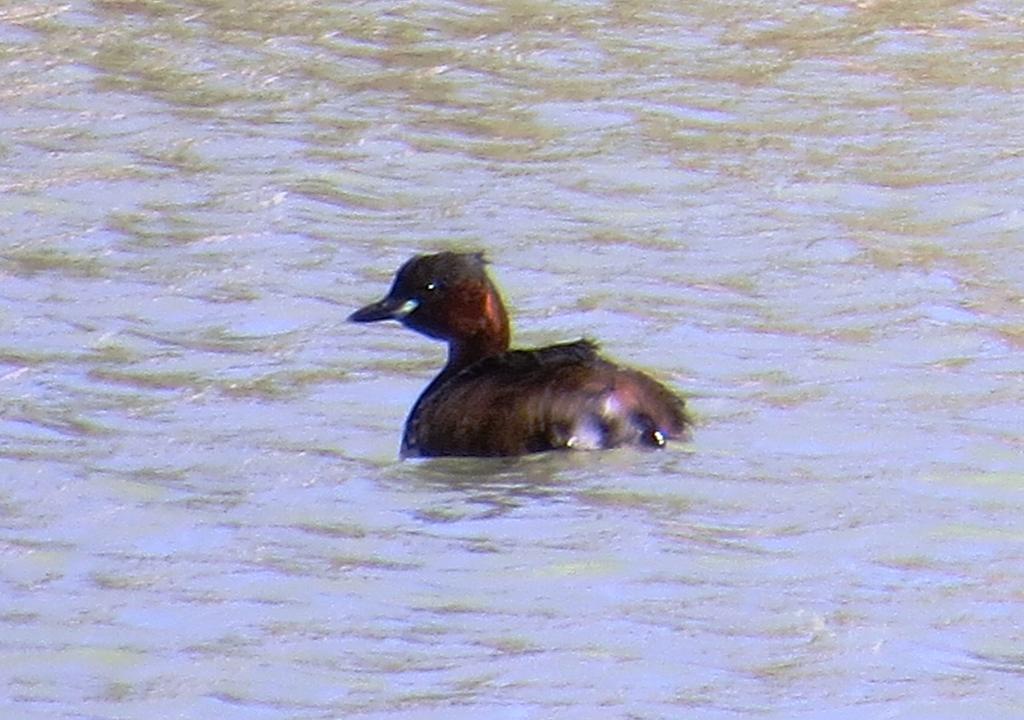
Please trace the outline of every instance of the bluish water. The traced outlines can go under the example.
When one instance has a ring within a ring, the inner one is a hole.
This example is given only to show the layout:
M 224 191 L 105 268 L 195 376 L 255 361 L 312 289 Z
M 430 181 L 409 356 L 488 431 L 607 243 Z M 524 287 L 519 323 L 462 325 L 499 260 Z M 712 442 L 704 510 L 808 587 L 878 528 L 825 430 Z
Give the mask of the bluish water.
M 4 241 L 0 242 L 0 709 L 7 718 L 738 718 L 1023 718 L 1024 442 L 1022 131 L 1017 90 L 1024 54 L 1021 11 L 1010 2 L 731 4 L 444 3 L 336 5 L 82 2 L 15 4 L 0 11 Z M 626 451 L 505 461 L 397 461 L 403 417 L 442 361 L 442 347 L 398 327 L 347 325 L 348 312 L 383 293 L 396 266 L 414 252 L 452 246 L 487 251 L 522 345 L 593 336 L 611 357 L 646 368 L 687 395 L 701 422 L 692 443 L 655 454 Z

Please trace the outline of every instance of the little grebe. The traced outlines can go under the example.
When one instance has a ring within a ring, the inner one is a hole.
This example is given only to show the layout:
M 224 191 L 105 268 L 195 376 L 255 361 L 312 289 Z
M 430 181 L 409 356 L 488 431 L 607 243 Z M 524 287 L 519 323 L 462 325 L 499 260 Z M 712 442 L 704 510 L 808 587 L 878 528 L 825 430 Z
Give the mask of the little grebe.
M 444 252 L 413 257 L 400 268 L 386 297 L 351 314 L 349 321 L 368 322 L 393 319 L 418 332 L 449 343 L 448 363 L 418 398 L 405 424 L 401 456 L 511 456 L 557 449 L 600 449 L 625 445 L 662 447 L 667 439 L 686 439 L 692 423 L 682 399 L 646 374 L 611 363 L 600 356 L 594 343 L 584 340 L 528 350 L 509 350 L 509 323 L 501 297 L 486 272 L 483 253 Z

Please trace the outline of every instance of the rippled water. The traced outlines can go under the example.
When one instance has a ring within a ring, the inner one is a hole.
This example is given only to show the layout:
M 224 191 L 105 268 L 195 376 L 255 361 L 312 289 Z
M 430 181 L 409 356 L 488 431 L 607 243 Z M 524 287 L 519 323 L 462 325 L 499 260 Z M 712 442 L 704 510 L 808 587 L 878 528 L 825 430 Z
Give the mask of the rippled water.
M 948 0 L 778 3 L 489 2 L 351 3 L 46 0 L 0 7 L 0 218 L 0 709 L 6 718 L 819 718 L 1024 717 L 1024 359 L 1024 123 L 1020 116 L 1024 16 L 1016 3 Z M 346 325 L 347 312 L 382 293 L 395 267 L 416 250 L 482 247 L 510 301 L 520 344 L 595 336 L 610 356 L 648 368 L 687 395 L 701 422 L 692 444 L 659 453 L 614 452 L 510 461 L 397 461 L 404 414 L 442 361 L 442 348 L 401 328 Z

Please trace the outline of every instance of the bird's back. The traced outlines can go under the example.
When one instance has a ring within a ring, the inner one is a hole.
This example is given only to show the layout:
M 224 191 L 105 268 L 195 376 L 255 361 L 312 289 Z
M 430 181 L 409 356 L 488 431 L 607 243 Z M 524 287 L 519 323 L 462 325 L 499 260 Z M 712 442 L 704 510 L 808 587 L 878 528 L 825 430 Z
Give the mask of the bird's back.
M 505 456 L 559 449 L 598 449 L 629 445 L 659 447 L 668 439 L 687 438 L 691 422 L 682 399 L 667 388 L 640 371 L 620 367 L 600 357 L 593 342 L 579 341 L 532 350 L 513 350 L 486 358 L 427 388 L 414 407 L 407 421 L 402 450 L 405 456 Z

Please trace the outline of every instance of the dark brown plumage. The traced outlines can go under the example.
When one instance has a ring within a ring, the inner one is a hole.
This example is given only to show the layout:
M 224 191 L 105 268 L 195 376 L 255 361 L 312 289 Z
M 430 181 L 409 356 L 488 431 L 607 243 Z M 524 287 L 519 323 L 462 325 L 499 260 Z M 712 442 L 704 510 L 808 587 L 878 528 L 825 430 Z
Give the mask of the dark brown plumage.
M 596 344 L 585 340 L 529 350 L 508 350 L 509 334 L 507 314 L 499 294 L 487 274 L 482 254 L 446 252 L 412 258 L 399 269 L 388 296 L 353 313 L 349 319 L 360 323 L 394 318 L 412 329 L 449 343 L 448 363 L 420 396 L 407 419 L 402 445 L 402 456 L 510 456 L 557 449 L 597 449 L 628 445 L 661 447 L 667 439 L 687 439 L 692 423 L 682 399 L 643 372 L 615 365 L 598 355 Z

